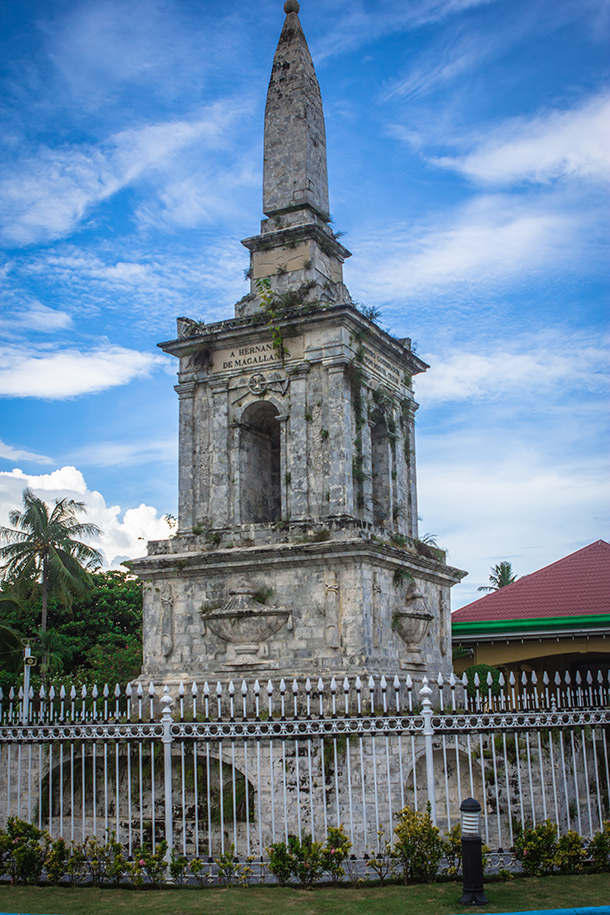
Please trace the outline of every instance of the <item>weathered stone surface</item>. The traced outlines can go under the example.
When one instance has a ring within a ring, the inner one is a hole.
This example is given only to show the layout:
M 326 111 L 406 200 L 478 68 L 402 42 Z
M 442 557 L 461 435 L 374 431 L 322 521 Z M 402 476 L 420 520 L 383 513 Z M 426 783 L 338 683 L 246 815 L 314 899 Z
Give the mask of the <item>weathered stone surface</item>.
M 329 213 L 325 128 L 321 93 L 308 46 L 297 13 L 289 12 L 286 17 L 273 63 L 267 98 L 265 114 L 263 188 L 263 210 L 268 217 L 295 207 L 307 204 L 324 217 Z
M 394 674 L 451 671 L 449 590 L 464 574 L 445 565 L 443 552 L 421 547 L 418 540 L 412 376 L 428 368 L 412 351 L 409 340 L 396 341 L 354 307 L 342 280 L 342 262 L 350 253 L 336 240 L 325 219 L 328 203 L 324 125 L 319 87 L 297 14 L 289 10 L 274 62 L 265 121 L 265 213 L 260 234 L 243 242 L 251 253 L 251 294 L 236 305 L 236 320 L 206 325 L 180 317 L 177 338 L 160 346 L 180 360 L 179 533 L 168 541 L 149 544 L 149 555 L 132 565 L 147 584 L 144 597 L 144 679 L 171 681 L 281 676 Z

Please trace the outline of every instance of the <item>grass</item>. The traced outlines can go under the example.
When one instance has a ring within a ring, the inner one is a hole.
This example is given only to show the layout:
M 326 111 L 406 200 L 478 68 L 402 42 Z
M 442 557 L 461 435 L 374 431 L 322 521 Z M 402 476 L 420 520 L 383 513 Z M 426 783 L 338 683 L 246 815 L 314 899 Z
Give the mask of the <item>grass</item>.
M 460 905 L 461 884 L 444 882 L 430 885 L 351 888 L 347 887 L 307 890 L 273 887 L 188 888 L 159 890 L 23 887 L 0 886 L 0 912 L 19 912 L 31 915 L 115 915 L 147 912 L 156 915 L 270 915 L 354 915 L 446 915 L 473 910 Z M 610 899 L 610 874 L 565 877 L 520 878 L 504 883 L 488 883 L 485 890 L 491 904 L 474 909 L 481 913 L 515 912 L 542 909 L 606 905 Z

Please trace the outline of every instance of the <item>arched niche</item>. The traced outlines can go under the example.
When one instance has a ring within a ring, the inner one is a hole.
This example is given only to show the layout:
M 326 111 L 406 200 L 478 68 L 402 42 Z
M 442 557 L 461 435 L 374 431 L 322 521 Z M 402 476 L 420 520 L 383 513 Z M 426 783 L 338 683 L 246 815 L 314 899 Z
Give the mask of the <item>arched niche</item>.
M 281 495 L 280 474 L 281 470 L 280 447 L 281 434 L 277 408 L 269 401 L 257 401 L 247 406 L 241 417 L 240 464 L 240 485 L 241 517 L 242 523 L 261 523 L 278 521 L 281 517 Z

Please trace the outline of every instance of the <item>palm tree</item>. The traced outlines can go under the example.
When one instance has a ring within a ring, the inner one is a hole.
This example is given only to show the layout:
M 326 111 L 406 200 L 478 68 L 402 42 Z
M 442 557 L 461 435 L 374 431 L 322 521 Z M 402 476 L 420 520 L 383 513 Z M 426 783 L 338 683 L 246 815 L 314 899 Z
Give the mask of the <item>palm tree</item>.
M 492 567 L 490 577 L 489 575 L 490 586 L 480 586 L 477 591 L 495 591 L 513 583 L 517 580 L 518 576 L 513 574 L 511 562 L 504 561 Z
M 5 579 L 19 586 L 36 580 L 42 584 L 42 607 L 41 630 L 46 633 L 48 594 L 54 590 L 67 603 L 70 599 L 70 589 L 82 590 L 90 585 L 90 572 L 101 566 L 101 556 L 98 551 L 76 538 L 99 535 L 101 531 L 94 523 L 81 523 L 76 516 L 86 511 L 84 503 L 68 499 L 56 499 L 53 508 L 37 496 L 27 487 L 23 492 L 23 511 L 13 510 L 8 514 L 12 528 L 0 527 L 0 554 Z

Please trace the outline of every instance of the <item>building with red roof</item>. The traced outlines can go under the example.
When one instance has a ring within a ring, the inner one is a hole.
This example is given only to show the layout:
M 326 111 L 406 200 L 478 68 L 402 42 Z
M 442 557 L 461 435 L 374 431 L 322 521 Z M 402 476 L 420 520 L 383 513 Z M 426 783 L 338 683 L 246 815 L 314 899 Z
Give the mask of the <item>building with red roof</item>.
M 607 673 L 610 666 L 610 544 L 600 539 L 574 553 L 481 598 L 452 613 L 452 634 L 454 647 L 461 647 L 466 653 L 455 660 L 455 670 L 460 673 L 473 664 L 488 664 L 499 668 L 506 673 L 536 670 L 537 675 L 569 672 L 573 676 L 578 672 Z

